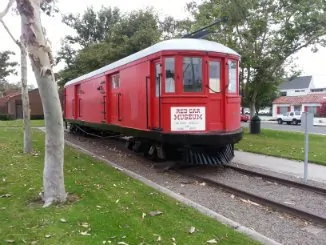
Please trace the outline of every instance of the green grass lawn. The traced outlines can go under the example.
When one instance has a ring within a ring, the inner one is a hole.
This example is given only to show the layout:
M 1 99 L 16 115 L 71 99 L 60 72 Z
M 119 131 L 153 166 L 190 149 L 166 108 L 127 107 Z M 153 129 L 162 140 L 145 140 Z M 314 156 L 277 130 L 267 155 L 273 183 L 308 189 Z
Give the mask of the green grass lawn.
M 220 244 L 257 244 L 245 236 L 203 215 L 191 208 L 185 206 L 172 199 L 104 164 L 69 147 L 65 151 L 65 181 L 66 189 L 74 200 L 65 205 L 58 205 L 45 209 L 41 207 L 41 203 L 36 201 L 38 194 L 41 190 L 42 183 L 44 134 L 34 129 L 33 134 L 33 146 L 37 154 L 29 155 L 22 154 L 22 130 L 17 127 L 0 127 L 0 153 L 1 157 L 0 186 L 0 244 L 6 244 L 14 240 L 16 244 L 67 244 L 154 244 L 173 244 L 172 238 L 176 239 L 176 244 L 207 244 L 207 240 L 214 239 Z M 150 215 L 150 211 L 159 211 L 163 213 L 154 217 Z M 192 226 L 196 227 L 196 231 L 191 234 L 187 233 Z
M 20 120 L 16 120 L 2 121 L 0 119 L 0 127 L 23 127 L 23 120 L 22 120 L 18 119 Z M 31 120 L 31 126 L 34 127 L 43 127 L 44 125 L 44 120 Z
M 244 130 L 244 136 L 242 140 L 236 145 L 236 149 L 248 152 L 256 153 L 273 156 L 304 161 L 304 134 L 300 133 L 281 131 L 262 129 L 261 134 L 259 135 L 253 135 L 248 133 L 248 129 L 246 127 Z M 310 141 L 309 146 L 309 162 L 312 162 L 323 165 L 326 165 L 326 136 L 318 135 L 310 135 L 309 138 Z

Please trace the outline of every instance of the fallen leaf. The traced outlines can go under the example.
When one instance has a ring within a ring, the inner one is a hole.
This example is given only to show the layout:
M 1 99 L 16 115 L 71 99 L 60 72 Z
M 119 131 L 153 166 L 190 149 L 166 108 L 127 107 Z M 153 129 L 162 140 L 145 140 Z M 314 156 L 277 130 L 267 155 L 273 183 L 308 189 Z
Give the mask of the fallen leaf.
M 89 227 L 89 224 L 85 222 L 81 224 L 82 227 L 87 228 Z
M 191 234 L 195 232 L 196 228 L 193 226 L 192 225 L 190 229 L 189 230 L 190 235 Z
M 173 236 L 171 239 L 174 243 L 176 240 Z
M 45 238 L 50 238 L 51 236 L 52 235 L 49 234 L 45 235 Z
M 210 244 L 217 244 L 217 243 L 216 239 L 210 239 L 212 240 L 208 240 L 207 243 Z
M 117 199 L 116 202 L 117 204 L 119 201 L 119 199 Z
M 246 203 L 248 203 L 248 200 L 243 199 L 239 199 L 243 202 Z
M 68 222 L 63 218 L 62 219 L 61 217 L 60 222 L 64 223 Z
M 153 211 L 149 212 L 149 215 L 152 216 L 157 216 L 163 214 L 161 211 L 155 210 L 157 211 Z
M 127 243 L 123 242 L 118 242 L 119 245 L 129 245 Z
M 157 237 L 157 241 L 161 241 L 162 240 L 160 235 L 156 234 L 153 235 Z
M 260 206 L 260 204 L 253 202 L 249 200 L 248 201 L 249 203 L 256 206 Z
M 86 231 L 82 232 L 79 233 L 84 236 L 89 236 L 90 234 Z
M 9 194 L 4 194 L 0 196 L 0 198 L 11 197 L 13 195 Z
M 289 202 L 285 201 L 284 203 L 290 205 L 295 205 L 295 203 L 293 202 Z

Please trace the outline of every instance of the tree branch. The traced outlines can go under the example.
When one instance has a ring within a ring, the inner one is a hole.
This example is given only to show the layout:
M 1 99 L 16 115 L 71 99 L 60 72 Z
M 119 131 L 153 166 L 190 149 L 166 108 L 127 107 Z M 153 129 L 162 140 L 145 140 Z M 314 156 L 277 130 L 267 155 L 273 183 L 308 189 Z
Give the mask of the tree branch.
M 9 1 L 6 7 L 3 12 L 0 13 L 0 18 L 2 21 L 2 18 L 6 15 L 13 4 L 14 2 L 14 0 L 9 0 Z
M 3 26 L 9 35 L 16 44 L 21 48 L 21 43 L 17 40 L 15 38 L 10 31 L 8 27 L 2 19 L 0 19 L 0 21 Z

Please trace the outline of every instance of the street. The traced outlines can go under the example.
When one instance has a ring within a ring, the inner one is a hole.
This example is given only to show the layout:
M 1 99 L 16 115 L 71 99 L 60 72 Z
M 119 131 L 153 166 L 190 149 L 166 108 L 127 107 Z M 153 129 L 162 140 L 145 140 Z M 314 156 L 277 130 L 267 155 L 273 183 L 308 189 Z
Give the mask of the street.
M 261 128 L 276 130 L 290 131 L 297 132 L 303 132 L 300 125 L 290 125 L 284 124 L 280 125 L 276 123 L 268 122 L 261 122 Z M 326 127 L 324 126 L 314 126 L 312 132 L 310 133 L 315 134 L 326 135 Z M 248 122 L 246 123 L 242 122 L 242 127 L 249 127 L 249 123 Z

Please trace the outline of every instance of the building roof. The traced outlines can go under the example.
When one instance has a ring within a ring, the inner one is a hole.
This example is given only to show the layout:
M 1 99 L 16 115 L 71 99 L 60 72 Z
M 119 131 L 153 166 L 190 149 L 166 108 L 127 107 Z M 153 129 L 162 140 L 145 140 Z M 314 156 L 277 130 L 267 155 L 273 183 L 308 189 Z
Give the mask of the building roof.
M 312 76 L 301 76 L 287 81 L 283 83 L 279 86 L 279 90 L 283 90 L 298 89 L 304 89 L 309 88 L 310 84 L 312 80 Z
M 316 103 L 320 103 L 324 101 L 326 101 L 326 93 L 322 93 L 318 94 L 311 94 L 299 96 L 283 96 L 278 98 L 273 101 L 273 104 L 283 104 L 298 105 Z
M 7 91 L 6 90 L 3 94 L 5 98 L 5 96 L 10 96 L 10 95 L 19 93 L 20 89 L 12 89 Z
M 187 50 L 196 51 L 200 51 L 215 52 L 235 55 L 240 56 L 238 53 L 222 44 L 212 41 L 201 39 L 183 38 L 181 39 L 172 39 L 159 42 L 151 46 L 124 58 L 110 64 L 87 74 L 85 74 L 66 83 L 64 87 L 65 87 L 91 77 L 101 74 L 109 70 L 111 70 L 142 58 L 146 57 L 150 55 L 161 51 L 178 50 L 186 51 Z
M 320 90 L 326 90 L 326 87 L 322 87 L 318 88 L 312 88 L 311 91 Z
M 21 92 L 13 92 L 1 98 L 0 99 L 0 106 L 4 106 L 11 98 L 16 96 L 21 94 L 19 93 Z

